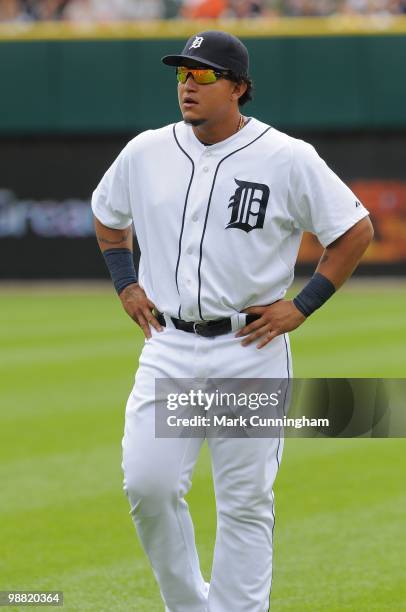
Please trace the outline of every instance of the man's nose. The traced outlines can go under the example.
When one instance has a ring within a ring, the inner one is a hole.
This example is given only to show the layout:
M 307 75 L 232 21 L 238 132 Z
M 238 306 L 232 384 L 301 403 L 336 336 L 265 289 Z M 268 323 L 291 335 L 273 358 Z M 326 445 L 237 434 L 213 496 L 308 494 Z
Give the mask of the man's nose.
M 197 86 L 197 84 L 193 77 L 193 73 L 189 72 L 186 77 L 186 80 L 184 84 L 185 84 L 186 88 L 196 90 Z

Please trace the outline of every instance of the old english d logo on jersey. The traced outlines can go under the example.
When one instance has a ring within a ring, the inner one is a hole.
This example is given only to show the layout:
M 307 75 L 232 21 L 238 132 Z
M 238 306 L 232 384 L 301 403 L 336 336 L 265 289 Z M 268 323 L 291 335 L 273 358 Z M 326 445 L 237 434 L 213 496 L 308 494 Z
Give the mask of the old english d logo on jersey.
M 270 191 L 268 185 L 234 179 L 238 187 L 230 200 L 228 208 L 231 208 L 231 217 L 226 229 L 231 228 L 237 228 L 249 232 L 254 229 L 258 229 L 263 228 L 265 214 L 269 199 Z

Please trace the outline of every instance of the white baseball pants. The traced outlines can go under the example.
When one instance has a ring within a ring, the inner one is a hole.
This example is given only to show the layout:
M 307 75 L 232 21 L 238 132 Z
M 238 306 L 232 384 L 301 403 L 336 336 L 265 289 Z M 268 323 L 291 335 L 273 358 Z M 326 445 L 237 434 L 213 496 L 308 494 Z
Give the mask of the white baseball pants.
M 210 588 L 201 574 L 191 518 L 184 497 L 190 488 L 193 469 L 204 439 L 198 438 L 155 438 L 154 419 L 155 378 L 285 378 L 291 376 L 291 360 L 288 336 L 279 336 L 259 351 L 254 344 L 243 348 L 233 332 L 211 339 L 177 330 L 169 323 L 163 332 L 152 331 L 152 338 L 146 341 L 141 356 L 134 386 L 127 403 L 123 444 L 124 489 L 130 502 L 132 518 L 159 585 L 166 612 L 268 612 L 272 578 L 272 553 L 274 518 L 273 484 L 281 461 L 283 442 L 282 438 L 207 438 L 211 456 L 217 511 L 217 529 Z

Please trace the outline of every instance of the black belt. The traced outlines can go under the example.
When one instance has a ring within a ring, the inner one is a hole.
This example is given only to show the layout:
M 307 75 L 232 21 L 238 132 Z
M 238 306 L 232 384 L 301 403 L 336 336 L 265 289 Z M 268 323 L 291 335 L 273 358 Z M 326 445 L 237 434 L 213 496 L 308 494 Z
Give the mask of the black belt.
M 170 317 L 176 329 L 190 333 L 194 333 L 201 336 L 208 337 L 213 337 L 231 332 L 232 330 L 231 318 L 225 318 L 216 320 L 192 322 Z M 246 314 L 246 325 L 259 318 L 261 315 L 253 314 Z M 158 313 L 156 318 L 162 326 L 166 326 L 165 316 L 161 313 Z

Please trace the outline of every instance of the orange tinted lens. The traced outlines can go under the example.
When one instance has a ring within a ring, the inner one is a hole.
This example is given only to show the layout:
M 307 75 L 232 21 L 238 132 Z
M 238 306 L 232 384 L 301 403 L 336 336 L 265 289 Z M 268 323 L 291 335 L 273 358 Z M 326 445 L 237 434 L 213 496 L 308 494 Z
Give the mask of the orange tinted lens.
M 216 82 L 217 78 L 214 70 L 210 69 L 195 69 L 184 67 L 177 67 L 177 78 L 180 83 L 185 83 L 187 79 L 188 74 L 192 74 L 195 81 L 200 84 L 207 84 Z
M 217 79 L 214 70 L 210 69 L 197 69 L 192 71 L 193 77 L 196 82 L 200 84 L 207 84 L 215 82 Z

